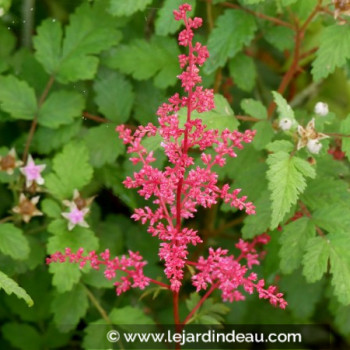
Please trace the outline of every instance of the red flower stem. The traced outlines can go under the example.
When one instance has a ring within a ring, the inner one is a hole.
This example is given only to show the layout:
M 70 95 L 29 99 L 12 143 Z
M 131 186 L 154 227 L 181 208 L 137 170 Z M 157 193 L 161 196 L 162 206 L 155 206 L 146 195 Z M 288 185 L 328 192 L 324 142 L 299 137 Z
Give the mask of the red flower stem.
M 201 306 L 205 301 L 213 292 L 218 286 L 219 284 L 217 283 L 215 284 L 213 284 L 209 290 L 205 293 L 198 303 L 190 312 L 185 319 L 182 324 L 183 326 L 187 324 L 195 313 Z
M 84 117 L 88 119 L 93 120 L 100 123 L 110 123 L 110 120 L 106 119 L 102 117 L 93 115 L 88 112 L 84 111 L 83 114 Z
M 170 289 L 170 286 L 166 284 L 156 280 L 152 279 L 150 279 L 151 282 L 160 286 L 167 289 Z

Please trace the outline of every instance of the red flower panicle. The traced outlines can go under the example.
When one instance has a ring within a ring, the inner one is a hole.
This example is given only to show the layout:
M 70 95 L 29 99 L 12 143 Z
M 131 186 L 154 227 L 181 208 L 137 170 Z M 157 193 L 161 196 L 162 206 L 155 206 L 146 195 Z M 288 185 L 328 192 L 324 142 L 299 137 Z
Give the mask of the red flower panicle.
M 220 187 L 214 166 L 223 167 L 226 163 L 226 157 L 236 157 L 235 149 L 243 149 L 243 143 L 250 143 L 256 132 L 248 130 L 243 133 L 226 129 L 222 131 L 208 128 L 201 119 L 191 119 L 191 113 L 195 111 L 201 114 L 214 108 L 214 94 L 212 89 L 205 89 L 199 85 L 202 80 L 199 74 L 199 68 L 209 56 L 207 48 L 199 43 L 192 44 L 193 30 L 202 26 L 202 18 L 187 18 L 187 12 L 191 10 L 191 5 L 183 4 L 174 13 L 175 19 L 183 21 L 186 28 L 180 32 L 178 39 L 180 45 L 188 47 L 188 55 L 183 54 L 179 55 L 179 63 L 183 71 L 178 77 L 181 81 L 186 96 L 181 96 L 177 93 L 158 108 L 157 113 L 159 124 L 158 128 L 150 123 L 145 126 L 139 126 L 134 132 L 120 124 L 116 129 L 124 143 L 128 145 L 127 152 L 133 155 L 129 160 L 134 164 L 142 163 L 142 168 L 124 181 L 125 188 L 138 189 L 138 193 L 146 199 L 152 201 L 152 205 L 136 209 L 131 218 L 148 226 L 148 232 L 160 240 L 159 258 L 165 262 L 165 273 L 170 282 L 170 288 L 176 294 L 180 289 L 184 275 L 183 271 L 188 257 L 188 246 L 203 243 L 197 231 L 182 226 L 183 219 L 193 218 L 199 207 L 209 208 L 220 200 L 249 214 L 255 214 L 255 207 L 245 196 L 239 197 L 240 189 L 232 189 L 227 183 Z M 275 287 L 263 288 L 264 280 L 256 282 L 257 278 L 254 272 L 244 277 L 252 266 L 259 263 L 258 256 L 255 247 L 257 243 L 268 243 L 268 235 L 256 237 L 251 244 L 240 240 L 237 246 L 241 251 L 241 255 L 236 259 L 225 250 L 210 248 L 208 259 L 201 257 L 197 263 L 192 263 L 199 272 L 191 278 L 197 290 L 206 289 L 208 284 L 214 285 L 222 291 L 223 300 L 240 300 L 245 297 L 236 289 L 241 285 L 249 294 L 256 290 L 261 298 L 269 299 L 272 304 L 284 308 L 287 304 L 282 298 L 282 294 L 277 292 Z M 128 274 L 116 284 L 118 294 L 132 287 L 144 288 L 150 281 L 143 274 L 142 269 L 145 264 L 138 253 L 130 253 L 130 257 L 110 260 L 101 254 L 102 260 L 93 252 L 84 258 L 70 253 L 53 255 L 47 262 L 61 261 L 64 257 L 79 263 L 89 261 L 93 267 L 103 264 L 107 266 L 105 273 L 107 278 L 114 277 L 114 270 L 122 270 Z M 142 139 L 159 135 L 162 139 L 161 144 L 168 161 L 164 171 L 151 165 L 155 160 L 153 151 L 147 150 L 142 143 Z M 201 163 L 197 163 L 189 151 L 193 149 L 199 150 Z M 178 114 L 181 108 L 186 111 L 186 121 L 181 122 Z M 247 266 L 240 264 L 241 259 L 247 260 Z

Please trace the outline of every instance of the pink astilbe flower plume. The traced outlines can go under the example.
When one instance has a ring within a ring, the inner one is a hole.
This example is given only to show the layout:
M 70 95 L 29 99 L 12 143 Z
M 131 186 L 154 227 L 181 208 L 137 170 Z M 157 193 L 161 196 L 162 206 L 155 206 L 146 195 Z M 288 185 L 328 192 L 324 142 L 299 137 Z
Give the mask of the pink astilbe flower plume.
M 116 129 L 127 148 L 127 153 L 131 155 L 130 160 L 133 164 L 142 164 L 141 169 L 125 179 L 123 183 L 127 189 L 137 189 L 139 195 L 151 201 L 150 205 L 136 209 L 131 217 L 136 221 L 148 226 L 148 232 L 160 240 L 159 256 L 165 266 L 165 274 L 169 281 L 175 301 L 183 282 L 185 265 L 190 264 L 197 270 L 192 278 L 192 282 L 197 291 L 209 288 L 221 290 L 223 299 L 230 301 L 245 299 L 238 287 L 250 293 L 256 290 L 261 298 L 269 299 L 272 304 L 284 308 L 287 304 L 275 287 L 264 288 L 264 280 L 258 280 L 256 274 L 248 271 L 255 265 L 259 264 L 260 255 L 255 247 L 259 244 L 266 244 L 270 238 L 266 235 L 258 236 L 250 244 L 241 240 L 235 245 L 242 253 L 236 258 L 226 250 L 210 248 L 208 258 L 200 257 L 197 263 L 188 261 L 189 247 L 203 243 L 198 231 L 183 226 L 183 220 L 194 217 L 199 207 L 209 208 L 221 201 L 240 210 L 244 210 L 248 215 L 255 214 L 255 206 L 244 196 L 240 196 L 241 189 L 231 188 L 229 184 L 220 185 L 214 166 L 224 167 L 227 157 L 237 157 L 236 150 L 243 148 L 243 144 L 250 143 L 256 132 L 249 130 L 244 132 L 212 129 L 208 128 L 200 118 L 191 119 L 192 112 L 202 113 L 214 109 L 214 92 L 199 85 L 202 80 L 199 74 L 199 69 L 209 56 L 207 48 L 199 43 L 192 44 L 193 30 L 203 25 L 200 18 L 187 18 L 187 12 L 191 10 L 191 5 L 183 4 L 174 13 L 175 19 L 184 22 L 186 28 L 180 32 L 178 38 L 179 44 L 188 48 L 188 54 L 179 54 L 179 61 L 182 72 L 179 76 L 185 95 L 175 94 L 159 107 L 157 111 L 159 125 L 138 126 L 134 132 L 125 126 L 120 124 Z M 117 269 L 127 273 L 116 285 L 118 294 L 132 287 L 144 288 L 150 282 L 154 282 L 143 275 L 144 262 L 139 254 L 130 252 L 130 258 L 123 257 L 110 260 L 107 251 L 100 258 L 93 252 L 83 259 L 80 251 L 75 255 L 68 251 L 64 255 L 57 253 L 48 259 L 49 263 L 68 259 L 83 265 L 88 261 L 95 268 L 102 264 L 106 266 L 105 274 L 107 278 L 113 278 Z M 168 159 L 164 169 L 159 169 L 154 166 L 155 158 L 154 153 L 145 147 L 141 140 L 158 135 L 162 139 L 160 145 Z M 194 149 L 201 154 L 196 162 L 190 151 Z M 186 121 L 180 120 L 179 113 L 181 109 L 186 111 Z M 178 312 L 174 305 L 174 315 Z

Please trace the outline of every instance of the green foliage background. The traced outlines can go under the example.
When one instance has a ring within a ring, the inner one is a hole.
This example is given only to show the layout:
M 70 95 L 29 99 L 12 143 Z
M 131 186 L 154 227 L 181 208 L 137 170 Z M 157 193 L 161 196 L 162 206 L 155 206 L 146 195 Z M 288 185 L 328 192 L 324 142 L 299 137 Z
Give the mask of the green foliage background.
M 96 339 L 92 324 L 104 322 L 102 309 L 112 323 L 172 323 L 171 296 L 157 288 L 149 288 L 144 294 L 134 289 L 117 298 L 112 284 L 97 272 L 65 264 L 45 265 L 45 256 L 68 247 L 102 251 L 108 247 L 115 256 L 126 253 L 128 249 L 139 251 L 149 263 L 146 270 L 151 277 L 165 279 L 158 257 L 158 242 L 147 234 L 146 229 L 128 219 L 132 210 L 144 204 L 135 191 L 125 190 L 121 181 L 134 170 L 127 160 L 124 147 L 113 130 L 117 124 L 139 125 L 157 121 L 155 114 L 156 108 L 180 87 L 176 77 L 180 71 L 177 60 L 180 50 L 175 39 L 180 25 L 172 19 L 172 11 L 183 2 L 179 0 L 45 0 L 0 0 L 4 14 L 0 20 L 0 155 L 5 156 L 13 146 L 21 157 L 25 150 L 31 126 L 37 123 L 29 151 L 39 163 L 47 165 L 44 175 L 45 187 L 39 206 L 46 216 L 34 219 L 28 224 L 0 221 L 0 323 L 1 331 L 0 348 L 30 350 L 91 348 L 104 345 L 104 339 Z M 312 323 L 329 325 L 339 347 L 348 344 L 350 333 L 350 197 L 349 189 L 350 127 L 350 87 L 349 83 L 350 26 L 334 19 L 332 1 L 276 0 L 202 1 L 188 0 L 194 6 L 194 14 L 204 18 L 204 26 L 194 38 L 207 45 L 211 56 L 203 68 L 205 87 L 215 87 L 217 109 L 202 116 L 211 128 L 257 129 L 256 139 L 218 172 L 242 191 L 257 207 L 257 215 L 248 217 L 220 203 L 190 224 L 199 228 L 207 246 L 223 246 L 234 252 L 234 244 L 241 237 L 249 239 L 264 232 L 271 234 L 266 257 L 256 271 L 270 283 L 277 283 L 289 303 L 286 311 L 275 309 L 255 296 L 248 296 L 245 302 L 223 305 L 216 293 L 196 314 L 194 323 Z M 86 197 L 96 195 L 88 220 L 90 228 L 75 227 L 70 233 L 62 216 L 62 199 L 71 199 L 75 188 Z M 305 126 L 314 116 L 317 131 L 330 134 L 318 156 L 296 148 L 297 136 L 295 125 Z M 1 172 L 0 177 L 0 217 L 5 219 L 16 204 L 23 184 L 18 171 L 11 177 Z M 196 296 L 187 282 L 179 310 L 183 318 L 196 303 Z M 313 108 L 317 101 L 328 102 L 330 113 L 323 117 L 315 115 Z M 284 133 L 278 126 L 279 120 L 287 117 L 295 122 L 294 129 Z M 156 141 L 148 146 L 156 151 L 159 167 L 165 162 L 160 148 Z M 346 158 L 335 159 L 327 152 L 341 146 Z M 281 89 L 281 80 L 293 72 L 285 89 Z M 194 257 L 205 253 L 205 246 L 191 252 Z M 303 36 L 295 38 L 295 25 Z M 304 215 L 293 221 L 296 212 Z M 278 106 L 274 114 L 273 99 Z

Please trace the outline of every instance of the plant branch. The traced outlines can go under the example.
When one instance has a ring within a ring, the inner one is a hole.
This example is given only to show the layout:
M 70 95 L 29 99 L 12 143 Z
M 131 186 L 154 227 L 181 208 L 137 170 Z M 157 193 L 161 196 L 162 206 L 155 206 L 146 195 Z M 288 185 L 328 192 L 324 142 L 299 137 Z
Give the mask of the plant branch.
M 323 133 L 326 135 L 333 137 L 341 137 L 339 138 L 346 137 L 350 137 L 350 136 L 349 134 L 333 133 Z
M 170 286 L 162 282 L 152 279 L 150 279 L 151 282 L 160 286 L 167 289 L 170 289 Z
M 2 219 L 0 219 L 0 224 L 8 222 L 13 220 L 15 218 L 13 216 L 9 216 Z
M 239 120 L 247 121 L 256 122 L 262 121 L 264 119 L 260 119 L 249 116 L 245 116 L 237 115 L 235 117 Z
M 29 150 L 38 122 L 38 114 L 36 114 L 32 122 L 27 139 L 22 159 L 24 163 L 27 161 Z M 39 99 L 38 104 L 38 109 L 41 109 L 40 108 L 44 102 L 53 84 L 55 79 L 54 76 L 51 76 L 42 94 Z
M 84 117 L 88 119 L 93 120 L 100 123 L 111 123 L 111 121 L 102 117 L 93 115 L 88 112 L 84 111 L 83 114 Z

